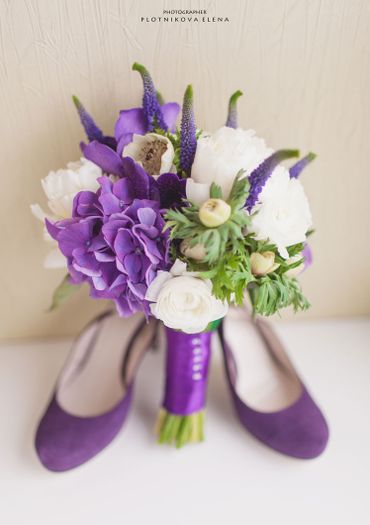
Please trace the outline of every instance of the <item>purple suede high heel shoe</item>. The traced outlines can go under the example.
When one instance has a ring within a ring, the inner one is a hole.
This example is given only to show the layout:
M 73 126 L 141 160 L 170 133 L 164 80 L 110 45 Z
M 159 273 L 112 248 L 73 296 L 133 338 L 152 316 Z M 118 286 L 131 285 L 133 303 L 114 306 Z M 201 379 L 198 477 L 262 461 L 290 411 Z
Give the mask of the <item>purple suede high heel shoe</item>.
M 35 441 L 36 450 L 40 460 L 47 469 L 54 471 L 65 471 L 81 465 L 97 454 L 111 442 L 122 426 L 128 414 L 132 398 L 133 382 L 139 362 L 154 339 L 156 334 L 157 323 L 153 318 L 148 324 L 142 316 L 135 316 L 129 321 L 121 319 L 112 311 L 108 311 L 94 319 L 82 332 L 74 344 L 71 353 L 59 378 L 51 400 L 38 426 Z
M 286 354 L 280 341 L 267 323 L 259 318 L 253 319 L 242 309 L 230 309 L 230 313 L 223 321 L 219 331 L 228 381 L 237 414 L 242 425 L 252 434 L 266 445 L 282 453 L 296 458 L 309 459 L 319 456 L 324 450 L 327 444 L 329 433 L 325 418 L 311 397 Z

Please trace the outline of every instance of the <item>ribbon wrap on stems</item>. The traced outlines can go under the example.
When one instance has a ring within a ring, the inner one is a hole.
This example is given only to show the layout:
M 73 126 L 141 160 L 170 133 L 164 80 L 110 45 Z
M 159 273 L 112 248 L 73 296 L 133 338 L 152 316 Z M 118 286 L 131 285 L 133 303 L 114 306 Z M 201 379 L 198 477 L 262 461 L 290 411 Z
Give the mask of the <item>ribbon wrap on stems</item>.
M 166 374 L 165 393 L 163 407 L 170 413 L 183 416 L 198 412 L 205 407 L 208 371 L 211 350 L 210 345 L 212 332 L 205 332 L 197 334 L 186 334 L 166 327 L 167 346 L 166 367 Z
M 188 334 L 165 327 L 167 341 L 166 372 L 163 407 L 159 414 L 157 425 L 158 439 L 159 443 L 175 444 L 180 447 L 189 442 L 203 441 L 203 422 L 206 399 L 209 365 L 211 353 L 211 340 L 213 330 L 217 327 L 217 323 L 204 332 L 193 334 Z

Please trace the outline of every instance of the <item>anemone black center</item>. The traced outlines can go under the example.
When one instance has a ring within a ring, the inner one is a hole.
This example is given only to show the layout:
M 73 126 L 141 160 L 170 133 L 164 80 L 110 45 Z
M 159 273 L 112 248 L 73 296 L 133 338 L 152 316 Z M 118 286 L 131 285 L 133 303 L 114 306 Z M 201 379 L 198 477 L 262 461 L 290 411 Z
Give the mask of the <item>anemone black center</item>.
M 167 144 L 163 141 L 159 140 L 154 140 L 145 144 L 142 149 L 140 155 L 140 160 L 146 172 L 150 175 L 158 175 L 160 171 L 161 165 L 161 161 L 162 155 L 166 152 L 167 148 Z

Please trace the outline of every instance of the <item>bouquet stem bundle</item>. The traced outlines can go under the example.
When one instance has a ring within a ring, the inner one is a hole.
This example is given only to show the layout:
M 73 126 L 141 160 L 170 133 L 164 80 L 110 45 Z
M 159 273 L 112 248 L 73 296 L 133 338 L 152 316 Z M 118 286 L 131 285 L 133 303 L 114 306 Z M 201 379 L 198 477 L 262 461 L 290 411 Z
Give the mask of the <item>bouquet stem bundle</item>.
M 204 441 L 204 421 L 206 393 L 208 384 L 208 371 L 211 353 L 211 340 L 213 333 L 217 328 L 220 320 L 211 323 L 204 332 L 197 334 L 187 334 L 166 328 L 167 343 L 165 392 L 163 405 L 159 412 L 156 427 L 159 444 L 174 444 L 178 449 L 187 443 Z

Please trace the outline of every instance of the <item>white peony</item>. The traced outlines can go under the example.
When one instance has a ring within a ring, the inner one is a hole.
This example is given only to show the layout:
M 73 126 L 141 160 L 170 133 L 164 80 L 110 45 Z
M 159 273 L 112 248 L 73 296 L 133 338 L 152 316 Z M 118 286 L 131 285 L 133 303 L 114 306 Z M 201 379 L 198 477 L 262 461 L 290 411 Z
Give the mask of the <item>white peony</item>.
M 281 256 L 286 259 L 289 257 L 286 247 L 302 242 L 306 241 L 306 234 L 312 223 L 312 219 L 309 204 L 302 185 L 299 180 L 290 178 L 288 170 L 280 165 L 273 172 L 259 196 L 258 203 L 252 211 L 252 225 L 250 229 L 257 240 L 263 240 L 267 239 L 276 245 Z
M 223 192 L 223 198 L 227 199 L 236 176 L 240 170 L 244 170 L 247 177 L 263 160 L 273 153 L 272 149 L 268 148 L 262 138 L 257 137 L 254 130 L 235 129 L 224 126 L 212 134 L 204 134 L 199 138 L 194 161 L 191 172 L 191 179 L 187 183 L 187 198 L 199 205 L 209 197 L 209 188 L 213 182 L 219 185 Z
M 48 206 L 51 213 L 49 214 L 45 213 L 39 204 L 35 204 L 31 205 L 31 211 L 35 217 L 44 223 L 46 218 L 54 222 L 58 220 L 68 218 L 72 216 L 73 199 L 78 192 L 85 190 L 96 191 L 99 186 L 97 180 L 102 174 L 101 168 L 85 158 L 81 158 L 80 161 L 72 162 L 67 165 L 67 169 L 61 169 L 55 172 L 51 171 L 41 182 L 44 191 L 48 200 Z M 56 241 L 53 240 L 44 227 L 44 238 L 53 248 L 46 257 L 43 265 L 48 268 L 62 268 L 66 266 L 66 260 L 59 250 Z
M 151 312 L 156 318 L 161 320 L 167 327 L 180 330 L 186 333 L 198 333 L 206 329 L 209 323 L 225 316 L 229 307 L 212 295 L 212 284 L 210 280 L 204 280 L 198 277 L 196 273 L 186 271 L 186 264 L 177 259 L 170 271 L 159 271 L 156 277 L 150 285 L 146 294 L 146 299 L 153 302 L 150 306 Z
M 122 156 L 129 156 L 142 165 L 146 172 L 155 178 L 164 173 L 168 173 L 172 170 L 173 162 L 175 154 L 173 146 L 170 140 L 165 136 L 154 133 L 149 133 L 145 135 L 140 135 L 134 134 L 132 142 L 127 145 L 124 149 Z
M 102 174 L 102 169 L 92 162 L 82 157 L 81 160 L 76 162 L 72 162 L 67 165 L 67 169 L 61 169 L 56 171 L 52 171 L 41 181 L 43 189 L 48 199 L 48 207 L 58 219 L 69 218 L 72 214 L 73 199 L 77 193 L 83 190 L 89 190 L 95 192 L 99 186 L 97 180 Z

